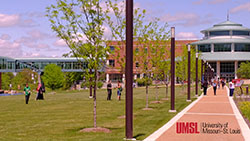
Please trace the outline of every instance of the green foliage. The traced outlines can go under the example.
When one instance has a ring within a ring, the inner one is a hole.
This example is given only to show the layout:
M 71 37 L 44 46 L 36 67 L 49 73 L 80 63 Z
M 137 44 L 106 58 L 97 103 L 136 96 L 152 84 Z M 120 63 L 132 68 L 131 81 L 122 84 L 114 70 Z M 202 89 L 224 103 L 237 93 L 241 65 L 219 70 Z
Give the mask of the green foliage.
M 245 62 L 247 63 L 242 63 L 240 64 L 240 68 L 238 68 L 237 72 L 237 76 L 240 78 L 250 79 L 250 62 Z
M 10 84 L 14 85 L 12 84 L 14 77 L 14 76 L 12 72 L 5 72 L 7 73 L 2 73 L 2 89 L 5 90 L 9 90 L 10 88 Z
M 84 73 L 80 72 L 67 72 L 63 74 L 65 75 L 65 79 L 66 80 L 64 84 L 64 89 L 68 89 L 69 88 L 78 81 L 83 79 Z
M 99 88 L 99 89 L 103 87 L 103 82 L 102 81 L 98 81 L 97 84 L 97 88 Z
M 250 120 L 250 102 L 248 101 L 244 101 L 246 102 L 241 102 L 240 105 L 240 109 L 243 115 L 249 120 Z
M 18 72 L 14 78 L 13 81 L 13 89 L 18 90 L 20 88 L 20 90 L 23 90 L 24 86 L 25 88 L 26 83 L 28 83 L 31 89 L 32 90 L 36 89 L 37 85 L 36 87 L 38 79 L 38 74 L 29 69 L 25 69 L 21 72 Z M 20 87 L 18 87 L 19 85 Z
M 152 85 L 152 79 L 144 78 L 140 79 L 136 79 L 136 81 L 139 87 L 144 86 L 146 86 L 146 83 L 148 85 Z
M 63 72 L 62 72 L 60 67 L 55 64 L 51 64 L 47 65 L 44 69 L 44 73 L 42 77 L 43 83 L 44 81 L 45 86 L 51 88 L 53 90 L 58 89 L 62 87 L 63 87 L 63 85 L 65 81 L 64 75 Z

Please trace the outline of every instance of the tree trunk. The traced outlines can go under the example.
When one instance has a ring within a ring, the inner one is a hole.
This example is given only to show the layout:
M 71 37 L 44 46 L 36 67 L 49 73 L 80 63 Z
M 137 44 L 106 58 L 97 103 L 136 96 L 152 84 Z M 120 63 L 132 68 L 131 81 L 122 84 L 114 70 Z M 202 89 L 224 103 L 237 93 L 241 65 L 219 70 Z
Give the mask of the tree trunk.
M 168 83 L 166 83 L 166 97 L 168 100 Z
M 94 108 L 93 112 L 94 122 L 94 128 L 97 128 L 97 122 L 96 124 L 97 120 L 97 116 L 96 109 L 97 105 L 96 98 L 96 92 L 97 86 L 96 88 L 97 82 L 97 71 L 95 68 L 95 72 L 94 85 L 94 94 L 93 99 L 94 97 L 93 101 L 94 99 Z
M 90 85 L 89 88 L 90 89 L 89 98 L 92 98 L 92 87 L 93 89 L 92 82 L 92 78 L 90 77 L 89 80 Z M 90 75 L 92 74 L 92 69 L 90 69 Z
M 148 108 L 148 84 L 146 84 L 146 108 Z

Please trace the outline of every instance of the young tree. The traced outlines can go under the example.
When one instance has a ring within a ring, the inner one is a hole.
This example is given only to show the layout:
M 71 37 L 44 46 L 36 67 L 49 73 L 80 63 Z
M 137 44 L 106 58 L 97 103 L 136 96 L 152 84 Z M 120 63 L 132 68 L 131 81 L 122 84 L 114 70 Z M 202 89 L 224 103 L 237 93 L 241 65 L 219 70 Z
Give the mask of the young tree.
M 97 107 L 96 98 L 96 92 L 98 77 L 98 72 L 104 65 L 105 60 L 107 56 L 108 50 L 104 45 L 105 41 L 103 37 L 104 31 L 104 26 L 103 24 L 105 19 L 104 12 L 100 4 L 100 0 L 74 0 L 70 1 L 64 0 L 57 0 L 57 4 L 47 7 L 47 16 L 50 20 L 52 30 L 56 33 L 58 37 L 64 40 L 68 46 L 75 57 L 79 58 L 79 62 L 82 64 L 87 62 L 87 67 L 82 67 L 84 72 L 86 72 L 85 78 L 92 81 L 90 83 L 94 86 L 93 105 L 94 128 L 97 128 L 96 121 L 96 105 Z
M 121 74 L 125 74 L 125 56 L 123 57 L 121 51 L 120 53 L 121 47 L 122 47 L 126 45 L 126 40 L 125 42 L 126 34 L 126 29 L 125 4 L 125 0 L 107 0 L 106 3 L 107 10 L 105 14 L 106 16 L 106 23 L 110 29 L 112 34 L 112 38 L 116 41 L 117 41 L 117 46 L 115 46 L 115 50 L 116 50 L 114 55 L 115 59 L 119 65 L 120 67 L 120 72 Z M 144 21 L 145 21 L 146 10 L 142 10 L 139 8 L 135 8 L 134 11 L 133 18 L 134 16 L 133 23 L 133 35 L 135 38 L 139 36 L 140 36 L 139 29 Z M 108 44 L 111 44 L 113 42 L 108 42 Z M 124 53 L 125 51 L 125 47 L 123 51 Z M 123 75 L 123 79 L 124 77 L 126 75 Z
M 250 79 L 250 62 L 244 62 L 246 63 L 241 63 L 240 66 L 237 71 L 237 76 L 240 78 Z
M 7 73 L 2 73 L 2 88 L 3 90 L 7 90 L 11 89 L 10 86 L 10 84 L 14 85 L 12 84 L 13 82 L 14 76 L 12 72 L 5 72 Z
M 31 69 L 23 69 L 22 71 L 17 73 L 13 80 L 13 89 L 18 89 L 18 86 L 23 87 L 27 84 L 25 83 L 28 83 L 30 85 L 31 89 L 35 89 L 36 88 L 36 84 L 34 83 L 37 83 L 38 79 L 38 75 L 35 71 L 34 73 Z
M 44 70 L 44 74 L 42 75 L 42 79 L 46 87 L 51 88 L 53 90 L 63 87 L 64 82 L 65 80 L 63 72 L 62 72 L 60 67 L 55 64 L 50 64 L 46 66 L 45 66 Z

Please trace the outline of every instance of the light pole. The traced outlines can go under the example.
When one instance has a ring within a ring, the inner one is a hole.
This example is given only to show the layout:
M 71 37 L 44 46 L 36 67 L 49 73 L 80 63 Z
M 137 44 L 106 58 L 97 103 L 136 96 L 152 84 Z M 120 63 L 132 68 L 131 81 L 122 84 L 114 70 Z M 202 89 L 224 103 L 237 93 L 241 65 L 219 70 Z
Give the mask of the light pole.
M 198 53 L 196 53 L 196 89 L 195 96 L 198 97 Z
M 201 87 L 202 89 L 202 84 L 204 80 L 203 71 L 203 60 L 201 60 Z
M 133 81 L 133 0 L 126 0 L 126 69 L 125 73 L 126 81 L 125 83 L 126 87 L 126 139 L 133 139 L 133 89 L 132 85 Z
M 188 45 L 188 85 L 187 89 L 188 93 L 187 96 L 187 100 L 185 101 L 190 102 L 191 102 L 190 95 L 190 75 L 191 71 L 190 73 L 191 68 L 191 64 L 190 55 L 190 45 Z
M 176 112 L 175 107 L 175 28 L 173 27 L 171 27 L 171 103 L 170 107 L 171 105 L 169 112 Z

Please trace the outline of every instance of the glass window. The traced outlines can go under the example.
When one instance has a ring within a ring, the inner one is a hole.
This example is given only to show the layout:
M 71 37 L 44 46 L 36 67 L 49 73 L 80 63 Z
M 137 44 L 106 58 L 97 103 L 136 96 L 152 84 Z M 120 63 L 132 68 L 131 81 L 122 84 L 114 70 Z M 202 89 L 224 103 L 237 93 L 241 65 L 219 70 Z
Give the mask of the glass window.
M 231 52 L 231 44 L 214 44 L 214 52 Z
M 201 52 L 211 52 L 211 45 L 209 44 L 204 44 L 202 45 L 198 45 L 198 51 Z
M 210 34 L 210 36 L 224 36 L 229 35 L 229 31 L 211 31 Z
M 109 60 L 109 64 L 111 67 L 115 67 L 115 60 Z
M 140 67 L 139 66 L 139 62 L 136 62 L 136 68 Z
M 220 72 L 223 73 L 234 73 L 235 70 L 233 69 L 235 69 L 234 64 L 235 66 L 234 62 L 221 62 L 220 65 Z
M 135 53 L 139 53 L 139 48 L 136 48 Z
M 214 70 L 215 74 L 216 73 L 217 67 L 217 63 L 215 62 L 209 62 L 209 63 Z
M 249 36 L 249 31 L 233 31 L 233 35 L 238 35 Z
M 235 52 L 250 52 L 250 44 L 235 44 Z
M 108 46 L 110 47 L 110 51 L 113 52 L 114 52 L 115 48 L 114 46 Z
M 110 74 L 110 79 L 113 83 L 114 82 L 120 81 L 121 83 L 122 79 L 122 74 Z

